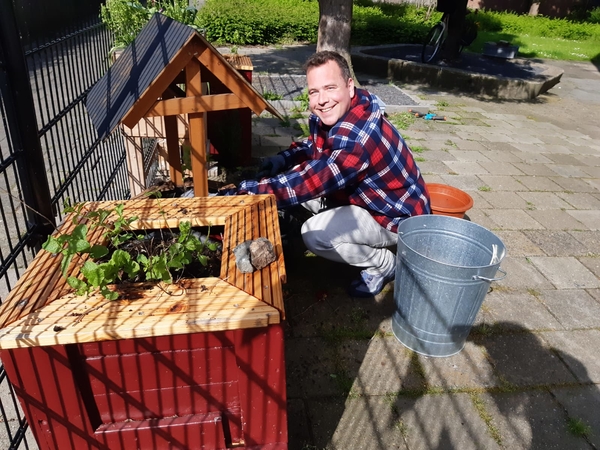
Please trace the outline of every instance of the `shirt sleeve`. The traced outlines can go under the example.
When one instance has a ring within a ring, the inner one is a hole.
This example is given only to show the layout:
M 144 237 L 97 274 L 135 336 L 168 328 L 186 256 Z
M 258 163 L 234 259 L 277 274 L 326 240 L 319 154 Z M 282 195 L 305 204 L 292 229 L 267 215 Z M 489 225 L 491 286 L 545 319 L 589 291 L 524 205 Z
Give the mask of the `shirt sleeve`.
M 279 207 L 285 207 L 299 204 L 314 198 L 320 197 L 341 190 L 350 185 L 354 186 L 368 166 L 369 161 L 367 152 L 357 142 L 347 141 L 349 145 L 344 148 L 321 152 L 318 157 L 303 161 L 287 171 L 272 178 L 264 178 L 260 181 L 250 180 L 242 181 L 238 188 L 238 193 L 257 194 L 271 194 L 275 195 Z

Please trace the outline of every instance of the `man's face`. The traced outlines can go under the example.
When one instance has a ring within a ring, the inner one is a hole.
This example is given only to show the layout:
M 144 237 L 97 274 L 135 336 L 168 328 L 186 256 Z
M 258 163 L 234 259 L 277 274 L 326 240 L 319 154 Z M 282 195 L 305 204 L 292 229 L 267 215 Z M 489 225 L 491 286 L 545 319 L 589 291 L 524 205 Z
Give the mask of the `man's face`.
M 348 112 L 354 93 L 354 84 L 352 78 L 345 80 L 339 67 L 335 61 L 328 61 L 326 64 L 316 67 L 309 68 L 306 75 L 307 80 L 310 110 L 321 119 L 324 124 L 328 126 L 335 125 L 340 119 L 344 115 Z

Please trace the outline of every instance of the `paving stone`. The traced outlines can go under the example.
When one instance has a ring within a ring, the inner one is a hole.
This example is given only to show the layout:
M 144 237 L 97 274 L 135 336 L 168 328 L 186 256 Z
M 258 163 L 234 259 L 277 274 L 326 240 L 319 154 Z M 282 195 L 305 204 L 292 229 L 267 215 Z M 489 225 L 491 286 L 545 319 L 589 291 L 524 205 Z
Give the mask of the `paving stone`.
M 588 292 L 596 301 L 600 302 L 600 288 L 598 289 L 587 289 L 586 292 Z
M 369 341 L 344 343 L 340 351 L 340 356 L 351 374 L 356 374 L 351 390 L 352 394 L 383 395 L 396 392 L 402 390 L 411 390 L 423 388 L 423 380 L 415 364 L 415 358 L 418 358 L 417 354 L 408 349 L 393 336 L 387 336 L 383 338 L 374 338 Z
M 572 192 L 582 193 L 587 192 L 593 193 L 597 190 L 587 182 L 581 179 L 574 178 L 568 177 L 558 177 L 554 176 L 549 178 L 564 189 L 561 190 Z
M 500 334 L 482 338 L 478 340 L 478 344 L 482 345 L 489 356 L 494 367 L 496 375 L 510 384 L 523 387 L 528 386 L 540 386 L 552 384 L 575 383 L 575 378 L 559 358 L 549 350 L 536 334 L 521 329 L 521 333 Z M 495 325 L 501 328 L 515 327 L 509 324 L 504 325 L 500 323 Z
M 600 327 L 600 306 L 585 290 L 577 289 L 562 289 L 558 290 L 543 290 L 540 294 L 540 299 L 547 307 L 558 321 L 567 329 L 574 329 Z
M 553 192 L 559 192 L 565 190 L 563 188 L 548 177 L 528 176 L 515 176 L 514 178 L 524 186 L 528 189 L 517 189 L 520 190 L 544 191 Z
M 518 208 L 525 209 L 527 206 L 527 202 L 522 198 L 514 192 L 504 191 L 492 191 L 486 192 L 482 191 L 477 194 L 482 198 L 494 208 L 503 209 L 511 209 Z
M 507 276 L 504 280 L 497 282 L 498 285 L 510 290 L 545 289 L 551 289 L 553 286 L 537 269 L 534 265 L 529 262 L 533 257 L 528 258 L 522 257 L 514 257 L 509 255 L 502 260 L 501 267 L 507 272 Z
M 587 383 L 600 383 L 600 360 L 598 357 L 598 350 L 600 343 L 600 330 L 596 329 L 591 329 L 587 330 L 579 330 L 548 332 L 539 333 L 540 338 L 544 340 L 548 346 L 557 351 L 560 357 L 580 382 Z
M 269 147 L 273 146 L 278 147 L 288 148 L 293 141 L 292 137 L 289 135 L 282 136 L 278 135 L 269 136 L 271 135 L 261 135 L 261 145 Z
M 293 420 L 288 420 L 288 434 L 289 450 L 305 450 L 307 445 L 310 445 L 312 441 L 311 435 L 311 431 L 308 420 L 308 414 L 306 410 L 305 401 L 302 399 L 290 398 L 288 393 L 287 406 L 287 413 L 289 418 L 293 418 Z
M 475 141 L 464 140 L 460 139 L 452 139 L 456 149 L 460 150 L 469 151 L 483 151 L 487 154 L 488 147 L 483 143 Z
M 600 287 L 600 281 L 589 270 L 574 257 L 531 257 L 529 259 L 536 268 L 559 289 L 572 289 L 595 288 Z
M 326 340 L 319 338 L 286 338 L 286 374 L 288 395 L 293 398 L 309 398 L 321 396 L 330 396 L 340 395 L 341 391 L 332 374 L 336 374 L 336 354 Z
M 544 230 L 542 231 L 532 230 L 530 231 L 523 231 L 524 235 L 532 241 L 536 245 L 548 256 L 576 256 L 588 254 L 588 248 L 567 231 L 550 231 Z
M 480 347 L 471 341 L 467 341 L 463 349 L 458 353 L 448 357 L 438 358 L 419 355 L 419 362 L 425 377 L 425 383 L 428 388 L 440 387 L 444 389 L 469 388 L 490 388 L 498 385 L 499 381 L 494 374 L 491 366 L 485 356 Z
M 491 174 L 498 175 L 523 175 L 524 173 L 520 170 L 513 164 L 506 162 L 500 162 L 496 160 L 493 160 L 489 162 L 479 162 L 479 164 Z
M 523 256 L 544 255 L 545 253 L 534 241 L 530 240 L 526 232 L 506 230 L 498 230 L 494 232 L 502 241 L 505 245 L 507 254 L 514 257 Z
M 600 178 L 600 167 L 585 167 L 585 166 L 580 169 L 585 173 L 586 173 L 588 177 L 595 178 L 597 179 Z
M 313 447 L 304 447 L 317 449 L 338 450 L 350 450 L 407 449 L 397 415 L 392 408 L 393 401 L 383 397 L 368 397 L 349 398 L 345 401 L 341 399 L 334 399 L 310 402 L 308 403 L 309 415 L 313 430 L 314 438 Z
M 489 212 L 493 210 L 489 209 L 475 209 L 475 208 L 468 211 L 466 215 L 472 222 L 484 227 L 489 230 L 497 230 L 497 224 L 493 221 L 492 221 L 488 215 Z
M 580 230 L 585 228 L 585 225 L 575 219 L 567 212 L 556 209 L 551 210 L 547 209 L 545 210 L 528 210 L 526 213 L 539 223 L 549 230 Z
M 424 158 L 428 161 L 440 162 L 447 161 L 454 161 L 455 157 L 448 152 L 440 150 L 426 150 L 419 154 L 415 154 L 416 157 L 420 157 Z M 448 169 L 446 166 L 444 169 L 444 173 L 448 173 Z
M 471 191 L 467 193 L 472 197 L 474 204 L 474 208 L 487 209 L 491 208 L 491 206 L 485 199 L 481 194 L 482 194 L 482 192 L 476 191 Z
M 556 165 L 581 166 L 588 165 L 582 161 L 575 156 L 567 154 L 552 154 L 547 157 L 552 160 Z
M 552 170 L 550 169 L 548 164 L 538 163 L 534 164 L 528 163 L 514 163 L 515 167 L 525 174 L 532 176 L 545 177 L 554 176 L 557 174 Z
M 600 448 L 600 416 L 598 413 L 598 405 L 600 405 L 600 392 L 597 385 L 585 386 L 567 388 L 560 388 L 552 389 L 552 393 L 555 397 L 563 406 L 566 410 L 570 418 L 580 420 L 587 426 L 591 428 L 591 432 L 587 437 L 594 448 Z
M 462 393 L 460 394 L 438 395 L 427 395 L 416 398 L 409 398 L 399 397 L 395 404 L 395 408 L 399 414 L 402 425 L 405 430 L 405 438 L 409 449 L 414 450 L 447 449 L 459 449 L 463 450 L 474 449 L 500 449 L 490 434 L 485 423 L 481 418 L 469 395 Z M 383 449 L 387 447 L 371 447 L 375 449 Z M 356 448 L 351 446 L 346 448 Z
M 545 153 L 545 147 L 543 142 L 541 141 L 537 143 L 524 142 L 520 142 L 515 138 L 516 143 L 512 144 L 517 148 L 518 151 L 530 154 L 540 154 Z
M 569 234 L 574 237 L 585 246 L 588 252 L 587 256 L 600 254 L 600 234 L 594 231 L 570 231 Z
M 506 134 L 500 133 L 490 132 L 489 132 L 482 134 L 483 141 L 484 140 L 486 140 L 493 143 L 500 142 L 516 143 L 514 145 L 518 148 L 520 148 L 520 145 L 511 137 Z
M 592 187 L 593 190 L 591 192 L 595 194 L 596 194 L 600 193 L 600 180 L 596 179 L 590 179 L 588 178 L 583 180 Z
M 472 175 L 486 174 L 490 173 L 479 164 L 475 162 L 455 161 L 446 161 L 444 162 L 449 168 L 449 172 L 454 173 L 460 175 Z
M 537 298 L 529 293 L 525 292 L 498 292 L 495 290 L 486 297 L 485 304 L 492 318 L 491 326 L 500 326 L 508 330 L 512 329 L 533 331 L 540 330 L 561 330 L 564 328 L 561 324 Z
M 500 229 L 519 230 L 544 229 L 544 226 L 535 220 L 524 211 L 517 209 L 505 209 L 501 210 L 495 209 L 486 211 L 488 215 L 492 220 Z
M 483 394 L 482 396 L 486 411 L 491 415 L 493 424 L 498 430 L 501 437 L 501 441 L 504 449 L 574 450 L 590 450 L 589 444 L 582 438 L 574 436 L 567 431 L 565 413 L 563 407 L 546 391 L 534 391 L 530 392 Z
M 516 156 L 520 158 L 524 163 L 533 164 L 547 164 L 552 163 L 552 160 L 541 154 L 537 153 L 526 152 L 517 150 L 518 151 L 513 152 Z
M 593 256 L 595 257 L 587 256 L 583 256 L 578 258 L 579 261 L 585 266 L 595 275 L 599 278 L 600 278 L 600 256 Z
M 548 158 L 556 162 L 556 161 L 551 155 L 563 154 L 570 155 L 571 153 L 567 146 L 563 145 L 544 144 L 544 148 L 545 152 L 544 153 Z
M 566 212 L 582 223 L 590 230 L 600 230 L 600 210 L 571 210 Z
M 456 187 L 460 189 L 465 191 L 469 191 L 478 190 L 479 187 L 483 186 L 483 182 L 475 175 L 462 175 L 458 176 L 454 175 L 442 175 L 445 184 Z
M 516 167 L 517 164 L 521 164 L 523 160 L 513 153 L 509 151 L 500 151 L 490 150 L 482 153 L 485 155 L 492 161 L 508 163 L 512 163 Z
M 478 151 L 469 151 L 461 150 L 450 148 L 447 152 L 454 157 L 456 161 L 471 162 L 476 162 L 481 164 L 483 162 L 492 162 L 489 158 L 482 153 Z
M 568 209 L 572 209 L 572 206 L 561 198 L 559 193 L 543 192 L 532 192 L 519 192 L 518 195 L 529 203 L 525 209 L 547 210 Z
M 424 161 L 417 161 L 417 165 L 422 174 L 449 174 L 449 169 L 447 165 L 440 161 L 431 161 L 428 160 Z
M 526 190 L 523 185 L 517 182 L 515 177 L 510 176 L 496 175 L 479 175 L 479 177 L 485 185 L 489 187 L 494 191 L 510 191 L 514 192 L 517 191 Z

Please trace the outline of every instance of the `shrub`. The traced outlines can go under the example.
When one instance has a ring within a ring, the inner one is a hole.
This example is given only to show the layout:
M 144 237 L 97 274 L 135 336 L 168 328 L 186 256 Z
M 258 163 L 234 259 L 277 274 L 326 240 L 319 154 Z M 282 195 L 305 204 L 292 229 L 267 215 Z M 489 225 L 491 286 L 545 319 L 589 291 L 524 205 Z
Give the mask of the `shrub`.
M 227 1 L 207 0 L 197 17 L 196 25 L 205 30 L 207 40 L 221 44 L 227 43 L 238 45 L 264 45 L 280 43 L 303 42 L 316 42 L 317 38 L 319 16 L 318 1 L 280 0 L 233 0 Z

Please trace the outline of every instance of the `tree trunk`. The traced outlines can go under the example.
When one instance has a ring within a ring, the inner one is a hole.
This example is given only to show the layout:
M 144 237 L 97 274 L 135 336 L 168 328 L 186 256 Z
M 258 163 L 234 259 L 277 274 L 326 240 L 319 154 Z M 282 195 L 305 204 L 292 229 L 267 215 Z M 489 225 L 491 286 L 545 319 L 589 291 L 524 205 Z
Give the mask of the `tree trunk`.
M 347 61 L 349 65 L 352 77 L 357 85 L 359 85 L 353 70 L 350 54 L 350 47 L 351 27 L 353 0 L 319 0 L 319 9 L 320 15 L 318 33 L 317 51 L 329 50 L 337 52 L 343 56 Z
M 459 58 L 460 50 L 461 35 L 463 31 L 468 0 L 457 0 L 457 6 L 454 12 L 450 14 L 448 31 L 448 35 L 442 53 L 442 59 L 451 62 L 456 60 Z

